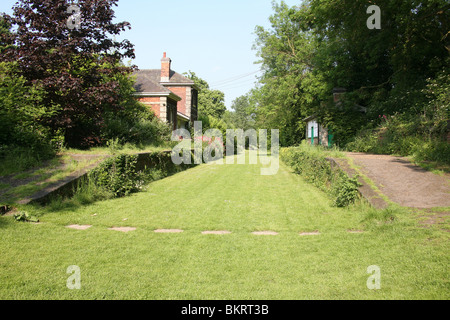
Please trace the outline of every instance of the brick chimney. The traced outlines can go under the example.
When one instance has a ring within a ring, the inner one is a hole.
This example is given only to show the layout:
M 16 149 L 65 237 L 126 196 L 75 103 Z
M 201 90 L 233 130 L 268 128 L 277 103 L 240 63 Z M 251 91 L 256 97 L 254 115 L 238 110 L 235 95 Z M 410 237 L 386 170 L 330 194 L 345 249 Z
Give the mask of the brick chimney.
M 166 52 L 164 52 L 163 57 L 161 60 L 161 82 L 169 82 L 170 76 L 171 59 L 166 57 Z

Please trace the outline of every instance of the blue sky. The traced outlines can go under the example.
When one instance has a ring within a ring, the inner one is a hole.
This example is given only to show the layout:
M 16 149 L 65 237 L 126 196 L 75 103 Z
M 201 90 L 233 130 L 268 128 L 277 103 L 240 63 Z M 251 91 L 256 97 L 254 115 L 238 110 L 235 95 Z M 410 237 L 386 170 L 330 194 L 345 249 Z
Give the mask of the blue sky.
M 254 85 L 259 69 L 259 65 L 253 63 L 257 60 L 256 51 L 252 50 L 252 46 L 255 40 L 254 30 L 257 25 L 271 27 L 268 19 L 272 12 L 272 0 L 167 0 L 163 1 L 145 0 L 119 0 L 118 5 L 115 9 L 116 21 L 127 21 L 131 23 L 132 29 L 123 33 L 120 37 L 130 40 L 135 46 L 136 59 L 131 62 L 142 69 L 159 69 L 163 52 L 167 52 L 167 56 L 172 59 L 172 69 L 180 73 L 192 71 L 208 82 L 213 89 L 219 89 L 225 93 L 225 103 L 229 109 L 232 102 L 235 98 L 248 92 Z M 11 9 L 17 0 L 1 0 L 0 12 L 11 13 Z M 302 0 L 284 0 L 289 6 L 298 5 Z

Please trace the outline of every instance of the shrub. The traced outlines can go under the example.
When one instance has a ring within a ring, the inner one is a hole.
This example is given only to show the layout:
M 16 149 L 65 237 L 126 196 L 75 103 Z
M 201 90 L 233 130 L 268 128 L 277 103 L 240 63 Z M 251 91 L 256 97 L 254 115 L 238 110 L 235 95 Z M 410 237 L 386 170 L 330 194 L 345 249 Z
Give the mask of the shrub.
M 105 141 L 115 140 L 117 139 L 120 144 L 130 143 L 138 145 L 144 145 L 153 144 L 157 145 L 165 141 L 169 141 L 171 131 L 169 126 L 161 121 L 150 111 L 144 108 L 135 110 L 135 112 L 125 112 L 117 114 L 110 114 L 106 117 L 105 126 L 103 129 L 102 139 Z
M 303 177 L 307 181 L 329 194 L 333 201 L 333 205 L 340 207 L 349 206 L 358 196 L 358 188 L 359 184 L 356 177 L 351 178 L 344 172 L 337 168 L 332 167 L 331 163 L 326 157 L 327 154 L 318 147 L 314 147 L 304 143 L 298 147 L 281 148 L 280 153 L 281 160 L 293 169 L 297 173 Z
M 358 191 L 359 183 L 356 177 L 352 178 L 348 177 L 348 175 L 342 172 L 338 172 L 334 178 L 334 180 L 331 186 L 331 194 L 333 198 L 333 205 L 340 207 L 344 207 L 349 205 L 354 202 L 354 201 L 358 196 Z
M 16 214 L 13 215 L 14 219 L 19 222 L 39 222 L 39 220 L 35 217 L 31 215 L 26 212 L 22 211 L 21 211 Z
M 142 187 L 142 181 L 141 174 L 136 169 L 137 156 L 135 155 L 120 154 L 120 155 L 107 159 L 89 173 L 89 179 L 94 181 L 96 185 L 109 191 L 116 197 L 124 196 L 137 191 Z

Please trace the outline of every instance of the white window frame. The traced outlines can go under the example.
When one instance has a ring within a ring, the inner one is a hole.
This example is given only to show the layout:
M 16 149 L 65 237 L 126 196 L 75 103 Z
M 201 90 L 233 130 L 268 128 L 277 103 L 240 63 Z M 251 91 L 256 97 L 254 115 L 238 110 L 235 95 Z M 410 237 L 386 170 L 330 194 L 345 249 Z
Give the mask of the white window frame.
M 311 128 L 314 127 L 314 137 L 312 138 L 317 138 L 318 136 L 318 132 L 319 126 L 317 122 L 318 121 L 309 121 L 307 127 L 307 138 L 311 138 Z

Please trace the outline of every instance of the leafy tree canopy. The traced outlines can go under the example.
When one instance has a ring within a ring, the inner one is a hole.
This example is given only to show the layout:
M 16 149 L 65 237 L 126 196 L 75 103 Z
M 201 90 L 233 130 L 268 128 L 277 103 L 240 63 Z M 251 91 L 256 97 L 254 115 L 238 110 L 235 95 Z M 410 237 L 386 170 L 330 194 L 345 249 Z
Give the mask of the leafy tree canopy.
M 304 137 L 305 124 L 301 119 L 316 113 L 322 121 L 338 132 L 337 139 L 343 142 L 363 126 L 378 118 L 378 114 L 392 114 L 398 112 L 416 113 L 418 106 L 426 104 L 429 99 L 424 90 L 429 80 L 436 78 L 438 74 L 448 76 L 449 62 L 448 55 L 450 48 L 448 35 L 450 5 L 446 0 L 410 1 L 380 0 L 375 3 L 381 8 L 381 29 L 368 29 L 367 24 L 367 8 L 371 3 L 364 0 L 342 0 L 338 1 L 306 0 L 297 6 L 289 7 L 282 0 L 279 4 L 273 1 L 274 12 L 270 18 L 271 28 L 257 26 L 255 30 L 256 40 L 254 46 L 263 72 L 258 85 L 251 94 L 256 101 L 256 125 L 280 129 L 282 146 L 296 144 Z M 347 93 L 342 97 L 343 103 L 341 108 L 337 108 L 332 99 L 332 90 L 336 87 L 346 88 Z M 366 106 L 367 114 L 364 120 L 356 110 Z
M 19 75 L 24 77 L 26 84 L 40 87 L 45 93 L 41 103 L 51 113 L 51 117 L 45 117 L 45 123 L 54 133 L 63 131 L 66 143 L 70 146 L 86 147 L 100 143 L 100 132 L 104 122 L 104 114 L 108 111 L 117 111 L 123 108 L 120 102 L 122 99 L 119 81 L 120 75 L 128 74 L 133 70 L 121 63 L 122 59 L 134 57 L 133 46 L 128 40 L 116 41 L 111 38 L 130 28 L 129 22 L 113 23 L 114 14 L 113 6 L 117 5 L 117 0 L 80 0 L 76 5 L 80 8 L 81 22 L 80 28 L 72 29 L 68 27 L 68 20 L 72 13 L 67 12 L 69 5 L 66 0 L 19 0 L 13 8 L 13 16 L 7 18 L 15 29 L 14 38 L 14 46 L 0 51 L 1 61 L 17 61 L 17 70 Z
M 214 90 L 210 89 L 209 84 L 205 80 L 200 78 L 194 72 L 190 71 L 188 73 L 184 73 L 189 79 L 193 80 L 196 85 L 199 89 L 198 100 L 198 109 L 199 115 L 210 116 L 217 118 L 221 118 L 226 111 L 226 107 L 224 102 L 225 97 L 223 92 L 218 90 Z

